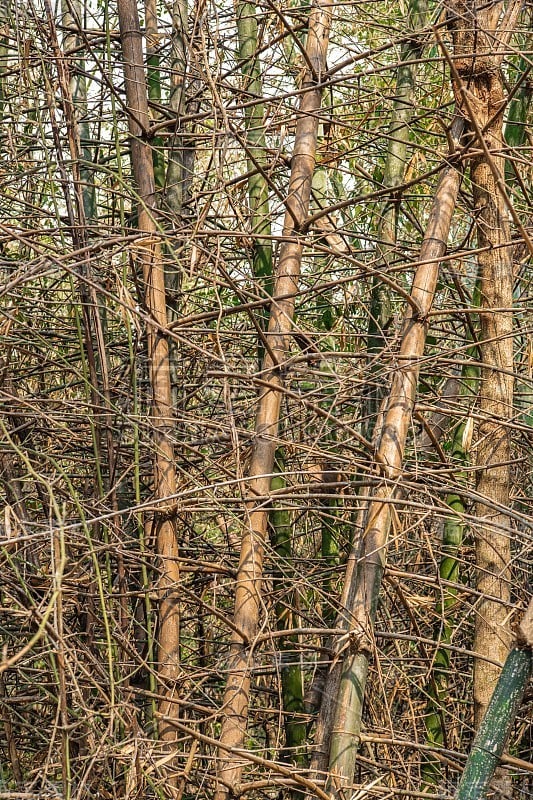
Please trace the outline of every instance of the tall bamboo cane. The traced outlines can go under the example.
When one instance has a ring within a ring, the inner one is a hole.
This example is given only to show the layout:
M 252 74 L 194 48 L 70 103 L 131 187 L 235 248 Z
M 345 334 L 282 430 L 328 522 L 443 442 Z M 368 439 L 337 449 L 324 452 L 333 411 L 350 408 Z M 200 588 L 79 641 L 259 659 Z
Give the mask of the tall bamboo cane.
M 373 650 L 373 629 L 382 577 L 386 561 L 387 545 L 391 522 L 391 504 L 395 499 L 397 481 L 400 477 L 406 439 L 416 396 L 420 359 L 423 354 L 428 327 L 427 317 L 431 308 L 436 288 L 440 261 L 446 250 L 447 239 L 461 181 L 461 169 L 449 164 L 443 171 L 435 193 L 431 212 L 419 256 L 419 265 L 414 276 L 410 303 L 406 312 L 398 357 L 398 367 L 393 379 L 382 435 L 376 458 L 383 480 L 375 491 L 368 510 L 361 544 L 350 556 L 341 606 L 344 625 L 348 627 L 348 641 L 344 643 L 344 650 L 337 654 L 338 663 L 330 673 L 330 685 L 325 697 L 332 698 L 335 705 L 329 764 L 329 786 L 334 796 L 341 796 L 342 787 L 352 783 L 359 740 L 363 704 L 370 654 Z M 462 120 L 455 120 L 451 134 L 455 142 L 459 140 L 463 127 Z
M 168 341 L 164 334 L 167 324 L 166 299 L 164 269 L 155 214 L 155 185 L 152 152 L 147 140 L 149 123 L 147 87 L 143 57 L 142 38 L 135 0 L 117 0 L 131 141 L 131 156 L 133 172 L 139 198 L 138 218 L 139 236 L 132 255 L 142 266 L 145 285 L 145 302 L 151 318 L 147 333 L 152 403 L 151 421 L 153 433 L 154 463 L 154 498 L 156 505 L 154 524 L 159 570 L 157 592 L 159 605 L 158 672 L 163 698 L 158 706 L 161 719 L 159 734 L 163 742 L 174 742 L 178 733 L 170 723 L 177 715 L 178 705 L 171 702 L 179 670 L 179 614 L 177 601 L 179 580 L 178 545 L 175 505 L 177 485 L 172 437 L 173 423 Z
M 521 623 L 516 640 L 506 660 L 476 736 L 456 793 L 456 800 L 479 800 L 485 796 L 502 754 L 512 725 L 518 711 L 533 671 L 533 599 L 532 599 Z
M 234 626 L 228 675 L 224 699 L 218 770 L 218 781 L 215 800 L 223 800 L 240 779 L 243 768 L 243 760 L 228 752 L 227 747 L 242 748 L 246 732 L 254 641 L 257 632 L 260 613 L 264 550 L 269 509 L 263 500 L 258 504 L 253 498 L 269 495 L 274 464 L 283 378 L 281 368 L 287 353 L 301 266 L 303 243 L 300 232 L 308 214 L 318 132 L 321 95 L 320 81 L 325 69 L 331 19 L 331 5 L 323 0 L 318 0 L 311 9 L 306 50 L 308 63 L 302 86 L 301 102 L 297 121 L 284 227 L 284 243 L 281 249 L 267 334 L 268 347 L 263 362 L 263 372 L 270 385 L 262 390 L 258 403 L 255 428 L 256 432 L 248 478 L 248 504 L 243 533 L 235 596 Z

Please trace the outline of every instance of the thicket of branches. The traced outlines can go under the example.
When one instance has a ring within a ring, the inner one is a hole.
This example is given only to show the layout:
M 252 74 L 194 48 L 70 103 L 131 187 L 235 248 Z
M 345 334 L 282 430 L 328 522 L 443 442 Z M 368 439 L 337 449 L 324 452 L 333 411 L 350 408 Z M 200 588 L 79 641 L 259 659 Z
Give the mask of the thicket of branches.
M 319 4 L 145 0 L 0 1 L 0 470 L 1 528 L 0 798 L 274 798 L 451 797 L 477 724 L 531 591 L 533 380 L 531 254 L 531 7 L 527 4 L 390 2 Z M 532 792 L 531 698 L 525 697 L 502 762 L 501 791 L 524 799 Z M 365 698 L 361 729 L 341 726 L 342 668 Z M 442 231 L 448 180 L 457 184 L 448 231 Z M 145 69 L 126 75 L 141 41 Z M 487 13 L 495 26 L 463 42 Z M 130 41 L 134 6 L 138 6 L 141 39 Z M 367 563 L 380 576 L 360 589 Z M 397 404 L 404 442 L 388 414 Z M 425 270 L 436 267 L 434 295 L 430 296 Z M 423 350 L 405 350 L 411 329 Z M 263 478 L 262 459 L 267 449 L 274 461 Z M 501 82 L 502 98 L 492 97 L 491 80 Z M 373 599 L 364 610 L 357 591 Z

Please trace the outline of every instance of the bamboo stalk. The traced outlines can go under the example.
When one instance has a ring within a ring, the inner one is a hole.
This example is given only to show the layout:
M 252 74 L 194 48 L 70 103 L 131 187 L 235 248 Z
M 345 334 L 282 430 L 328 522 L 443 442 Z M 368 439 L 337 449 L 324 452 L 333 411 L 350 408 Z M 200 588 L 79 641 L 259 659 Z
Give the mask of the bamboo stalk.
M 252 270 L 256 285 L 262 293 L 271 296 L 273 288 L 273 274 L 269 189 L 266 173 L 268 162 L 264 124 L 264 110 L 261 60 L 258 55 L 259 47 L 256 4 L 247 1 L 238 3 L 236 16 L 241 67 L 244 92 L 252 98 L 257 98 L 257 103 L 245 106 L 246 145 L 248 180 L 248 198 L 250 210 L 250 226 L 253 239 Z M 301 660 L 294 648 L 297 637 L 289 635 L 280 641 L 280 661 L 281 697 L 284 717 L 285 755 L 300 766 L 304 761 L 303 745 L 306 735 L 306 726 L 303 720 L 303 680 Z M 277 582 L 281 588 L 291 580 L 287 572 L 292 566 L 292 530 L 288 511 L 274 508 L 270 512 L 269 523 L 273 547 L 283 566 Z M 276 605 L 277 628 L 283 630 L 294 627 L 294 594 L 290 589 L 287 600 Z M 271 484 L 271 490 L 284 486 L 285 453 L 279 448 L 275 455 L 276 471 Z M 268 308 L 265 304 L 259 311 L 259 323 L 262 331 L 268 326 Z M 260 338 L 258 348 L 259 364 L 264 356 L 264 344 Z
M 396 493 L 396 483 L 401 474 L 403 454 L 416 395 L 420 359 L 423 354 L 428 327 L 427 315 L 431 309 L 438 277 L 440 258 L 445 254 L 447 239 L 461 181 L 461 170 L 450 164 L 443 171 L 437 187 L 419 258 L 420 264 L 414 276 L 411 298 L 418 312 L 409 304 L 405 316 L 398 360 L 398 368 L 394 375 L 381 440 L 375 459 L 385 480 L 377 488 L 370 502 L 360 549 L 356 544 L 349 560 L 341 605 L 342 621 L 349 631 L 349 643 L 344 643 L 345 651 L 337 653 L 338 665 L 330 673 L 332 685 L 336 692 L 329 760 L 329 786 L 334 797 L 341 797 L 342 789 L 353 780 L 370 654 L 373 650 L 373 629 L 381 581 L 386 561 L 387 543 L 391 522 L 391 501 Z M 461 137 L 463 122 L 457 119 L 450 134 L 456 142 Z M 331 691 L 325 690 L 326 698 L 331 697 Z
M 148 97 L 151 102 L 157 104 L 161 103 L 161 79 L 159 50 L 160 44 L 160 36 L 158 28 L 157 5 L 157 0 L 144 0 L 145 14 L 147 77 Z M 160 137 L 154 137 L 152 144 L 152 155 L 155 185 L 159 190 L 165 184 L 165 160 L 162 148 L 163 143 Z
M 234 633 L 232 639 L 229 670 L 224 698 L 224 714 L 221 727 L 216 800 L 225 800 L 229 789 L 239 783 L 244 764 L 228 748 L 242 748 L 247 724 L 254 639 L 257 632 L 261 602 L 264 548 L 269 510 L 264 503 L 256 504 L 252 498 L 269 494 L 275 454 L 283 379 L 280 369 L 288 349 L 300 273 L 303 243 L 297 235 L 306 220 L 308 214 L 318 132 L 318 113 L 321 103 L 320 79 L 324 72 L 331 20 L 331 6 L 323 0 L 317 0 L 311 10 L 306 52 L 313 70 L 307 68 L 303 81 L 301 103 L 297 121 L 284 227 L 284 241 L 280 254 L 267 335 L 268 348 L 263 361 L 263 373 L 268 376 L 270 386 L 263 389 L 259 398 L 255 426 L 256 435 L 248 477 L 248 505 L 243 534 L 235 594 Z
M 285 757 L 302 768 L 305 764 L 304 746 L 306 737 L 306 724 L 304 718 L 304 695 L 301 659 L 298 647 L 298 633 L 283 635 L 280 644 L 280 671 L 282 690 L 282 700 L 285 735 Z M 297 598 L 292 586 L 293 582 L 292 547 L 292 528 L 289 510 L 274 507 L 270 513 L 269 522 L 273 548 L 276 554 L 275 590 L 283 592 L 283 599 L 276 603 L 276 619 L 277 629 L 284 631 L 299 627 L 297 619 L 295 625 Z M 276 474 L 272 477 L 271 490 L 275 491 L 286 486 L 284 474 L 285 467 L 283 452 L 279 447 L 276 454 Z
M 370 366 L 370 379 L 363 414 L 366 438 L 371 439 L 380 404 L 385 391 L 378 377 L 382 364 L 380 357 L 386 345 L 386 336 L 392 320 L 391 289 L 383 280 L 380 272 L 386 273 L 394 256 L 401 197 L 394 189 L 403 183 L 407 167 L 411 123 L 415 108 L 417 64 L 423 49 L 424 41 L 419 32 L 425 25 L 429 14 L 426 0 L 410 0 L 408 12 L 408 23 L 413 32 L 413 37 L 402 46 L 400 60 L 397 70 L 396 89 L 388 135 L 388 148 L 383 174 L 383 185 L 391 190 L 389 199 L 383 204 L 377 232 L 377 252 L 381 262 L 380 271 L 374 275 L 371 291 L 367 349 Z
M 499 675 L 499 668 L 485 661 L 485 655 L 504 663 L 510 644 L 510 633 L 507 626 L 511 554 L 509 517 L 504 509 L 509 507 L 511 451 L 509 430 L 505 423 L 513 416 L 513 254 L 510 242 L 509 211 L 528 245 L 530 241 L 506 193 L 504 179 L 503 109 L 505 105 L 505 90 L 501 65 L 505 45 L 511 34 L 520 3 L 513 0 L 508 3 L 500 30 L 498 24 L 502 7 L 501 3 L 474 11 L 462 0 L 456 0 L 454 7 L 458 19 L 453 23 L 455 60 L 449 60 L 457 101 L 469 123 L 479 149 L 472 162 L 471 173 L 476 219 L 480 289 L 480 422 L 477 429 L 476 487 L 481 499 L 476 506 L 476 515 L 481 520 L 475 533 L 476 543 L 477 588 L 482 596 L 476 608 L 474 648 L 482 657 L 474 661 L 474 706 L 476 727 L 480 724 Z
M 450 645 L 455 627 L 454 611 L 457 601 L 457 587 L 449 585 L 459 583 L 460 553 L 463 542 L 465 527 L 464 519 L 467 512 L 464 496 L 460 490 L 460 484 L 466 485 L 467 477 L 466 469 L 469 465 L 468 418 L 460 423 L 456 428 L 453 436 L 450 458 L 452 464 L 457 466 L 459 471 L 455 475 L 455 481 L 459 484 L 456 491 L 450 492 L 445 499 L 450 511 L 444 522 L 442 540 L 443 552 L 439 567 L 440 580 L 446 582 L 442 589 L 442 595 L 436 605 L 436 639 L 439 643 L 434 659 L 431 673 L 427 688 L 428 696 L 425 721 L 427 743 L 439 746 L 446 745 L 446 727 L 444 718 L 450 675 L 451 652 L 444 645 Z M 442 761 L 431 753 L 425 756 L 422 768 L 423 781 L 430 785 L 440 784 L 442 777 Z M 473 399 L 479 380 L 479 368 L 475 363 L 463 366 L 462 394 Z M 473 359 L 477 354 L 477 348 L 473 347 L 469 353 Z
M 185 133 L 179 121 L 185 112 L 186 106 L 186 77 L 188 70 L 188 0 L 174 0 L 172 4 L 171 84 L 169 102 L 169 106 L 175 115 L 179 125 L 176 136 L 169 149 L 167 171 L 165 183 L 164 202 L 167 209 L 179 219 L 183 212 L 183 205 L 187 195 L 187 187 L 190 181 L 191 162 L 194 157 L 194 150 L 185 148 Z M 179 286 L 179 281 L 177 275 L 174 280 L 169 282 L 169 287 L 177 290 Z M 186 143 L 191 144 L 188 139 Z
M 168 340 L 162 333 L 167 324 L 164 268 L 155 215 L 155 182 L 151 149 L 145 138 L 149 125 L 147 86 L 143 59 L 142 38 L 135 0 L 118 0 L 119 25 L 124 62 L 124 69 L 133 173 L 140 201 L 138 211 L 139 237 L 132 254 L 142 267 L 145 285 L 145 301 L 151 317 L 147 332 L 148 355 L 152 393 L 152 415 L 154 458 L 154 497 L 159 503 L 154 522 L 159 570 L 157 593 L 159 607 L 158 668 L 160 691 L 164 698 L 159 705 L 159 713 L 172 719 L 176 717 L 178 706 L 171 702 L 179 672 L 179 624 L 178 591 L 179 580 L 178 541 L 175 506 L 177 484 L 172 436 L 173 423 Z M 177 739 L 176 729 L 170 724 L 160 724 L 159 736 L 168 745 Z M 170 764 L 171 782 L 178 780 Z
M 239 47 L 239 58 L 244 81 L 244 91 L 252 99 L 258 99 L 253 105 L 246 105 L 244 110 L 246 131 L 247 169 L 251 174 L 248 179 L 248 191 L 251 216 L 251 231 L 254 237 L 253 254 L 253 275 L 260 280 L 261 287 L 265 294 L 270 296 L 273 290 L 272 277 L 272 253 L 269 199 L 269 187 L 264 173 L 267 166 L 266 143 L 264 124 L 265 109 L 262 101 L 263 93 L 261 74 L 261 64 L 258 54 L 258 32 L 255 3 L 243 1 L 237 4 L 237 24 Z M 267 324 L 267 314 L 265 309 L 261 315 L 263 329 Z
M 82 39 L 76 31 L 71 29 L 81 29 L 83 22 L 82 5 L 81 0 L 62 0 L 63 26 L 71 31 L 64 36 L 64 48 L 66 52 L 73 51 L 77 53 L 73 67 L 70 71 L 70 92 L 72 100 L 73 112 L 76 119 L 79 139 L 80 170 L 80 180 L 82 188 L 83 205 L 86 225 L 90 227 L 97 223 L 97 210 L 96 191 L 92 164 L 91 135 L 87 118 L 88 114 L 87 95 L 87 81 L 85 75 L 85 61 L 79 54 L 82 50 Z
M 508 655 L 491 698 L 487 706 L 485 715 L 478 730 L 455 796 L 456 800 L 479 800 L 485 796 L 498 765 L 511 729 L 533 671 L 533 598 L 525 614 L 514 645 Z

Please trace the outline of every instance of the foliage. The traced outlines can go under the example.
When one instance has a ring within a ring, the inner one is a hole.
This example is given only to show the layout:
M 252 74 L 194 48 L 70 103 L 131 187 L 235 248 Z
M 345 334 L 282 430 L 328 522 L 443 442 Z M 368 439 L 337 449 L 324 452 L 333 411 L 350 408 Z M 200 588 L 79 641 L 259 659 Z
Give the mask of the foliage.
M 241 14 L 254 14 L 258 48 L 247 68 L 233 3 L 190 3 L 184 33 L 183 6 L 157 2 L 157 29 L 149 54 L 151 127 L 139 137 L 153 149 L 159 177 L 153 219 L 167 274 L 168 325 L 156 334 L 170 341 L 174 409 L 165 433 L 173 447 L 178 489 L 170 499 L 157 496 L 153 464 L 158 453 L 148 333 L 155 325 L 138 262 L 147 235 L 139 228 L 139 193 L 133 170 L 116 2 L 65 2 L 61 11 L 45 0 L 1 1 L 0 6 L 0 472 L 2 585 L 0 589 L 0 796 L 206 799 L 214 796 L 225 683 L 230 666 L 235 581 L 249 506 L 248 471 L 254 445 L 257 398 L 273 377 L 257 364 L 272 301 L 260 258 L 279 264 L 296 125 L 306 65 L 309 4 L 239 3 Z M 273 372 L 280 377 L 279 474 L 259 503 L 284 530 L 266 542 L 258 632 L 250 646 L 251 685 L 240 797 L 325 796 L 325 775 L 309 773 L 318 744 L 317 717 L 324 680 L 333 660 L 356 644 L 337 622 L 346 564 L 353 555 L 379 475 L 370 430 L 379 444 L 380 408 L 367 417 L 369 391 L 386 397 L 399 363 L 400 327 L 439 177 L 448 159 L 454 97 L 443 47 L 453 50 L 444 10 L 433 4 L 414 44 L 405 2 L 335 3 L 319 120 L 316 165 L 307 222 L 288 237 L 302 245 L 301 275 L 287 354 Z M 479 608 L 473 540 L 485 529 L 476 488 L 476 452 L 487 416 L 467 378 L 478 370 L 479 307 L 474 296 L 478 270 L 474 187 L 467 172 L 461 187 L 432 308 L 402 469 L 396 479 L 386 565 L 376 618 L 352 795 L 418 797 L 428 755 L 442 764 L 435 797 L 452 797 L 473 732 L 473 636 Z M 511 549 L 507 621 L 524 605 L 531 589 L 532 397 L 531 252 L 513 221 L 514 317 L 514 404 L 505 423 L 513 449 L 510 496 L 503 507 Z M 505 174 L 515 214 L 531 237 L 530 53 L 525 15 L 519 16 L 504 58 L 508 130 Z M 155 542 L 163 504 L 179 530 L 180 665 L 177 680 L 162 679 L 158 665 L 161 558 Z M 403 181 L 393 187 L 386 175 L 400 60 L 413 53 L 417 70 Z M 513 778 L 513 797 L 524 798 L 531 789 L 532 720 L 524 706 L 517 714 L 503 766 Z M 431 675 L 445 663 L 448 680 L 439 708 L 442 739 L 426 743 L 425 715 L 432 700 Z M 372 291 L 377 279 L 385 292 L 390 319 L 370 357 L 367 349 Z M 162 694 L 178 708 L 173 761 L 160 737 Z M 438 566 L 449 554 L 442 528 L 461 522 L 461 534 L 448 580 Z M 299 667 L 305 695 L 288 711 L 287 658 Z M 383 216 L 389 203 L 395 204 L 395 239 L 383 257 Z M 180 208 L 170 200 L 170 162 L 180 163 Z M 176 57 L 178 36 L 186 42 L 186 58 Z M 451 378 L 463 384 L 453 396 L 445 390 Z M 502 512 L 501 504 L 487 497 L 485 506 Z

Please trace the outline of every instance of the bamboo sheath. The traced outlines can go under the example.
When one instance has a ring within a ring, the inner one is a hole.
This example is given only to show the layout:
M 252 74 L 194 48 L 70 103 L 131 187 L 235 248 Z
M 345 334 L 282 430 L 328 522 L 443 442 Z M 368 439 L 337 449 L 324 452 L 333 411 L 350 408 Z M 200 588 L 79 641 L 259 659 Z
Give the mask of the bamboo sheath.
M 282 385 L 282 366 L 288 350 L 303 249 L 303 240 L 298 236 L 308 216 L 318 134 L 321 97 L 320 81 L 325 69 L 331 19 L 331 4 L 318 0 L 311 8 L 306 49 L 307 66 L 302 85 L 303 91 L 297 120 L 283 234 L 284 242 L 281 248 L 266 339 L 262 373 L 268 381 L 258 400 L 254 441 L 247 485 L 248 502 L 244 524 L 235 594 L 234 625 L 227 682 L 224 697 L 215 800 L 225 800 L 230 787 L 235 787 L 241 778 L 244 763 L 227 749 L 242 748 L 246 732 L 253 651 L 260 616 L 264 550 L 268 519 L 269 507 L 263 500 L 259 505 L 253 498 L 269 496 L 277 439 Z

